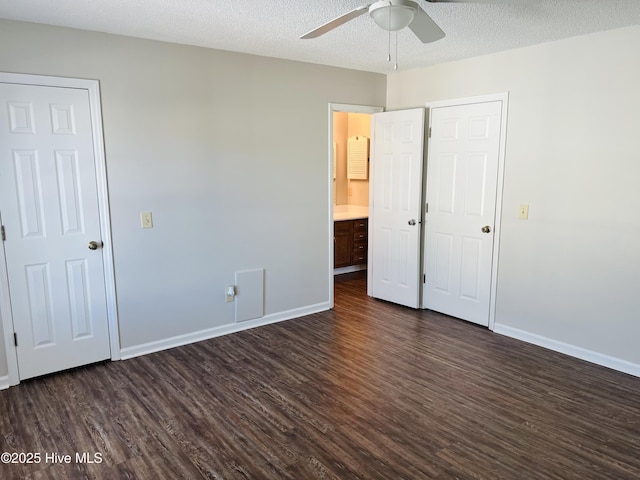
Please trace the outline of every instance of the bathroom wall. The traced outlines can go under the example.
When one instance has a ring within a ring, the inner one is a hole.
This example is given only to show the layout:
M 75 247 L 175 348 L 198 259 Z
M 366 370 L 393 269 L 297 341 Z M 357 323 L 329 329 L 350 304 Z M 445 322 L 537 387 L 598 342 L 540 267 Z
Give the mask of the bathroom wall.
M 347 157 L 346 150 L 348 135 L 348 121 L 349 113 L 345 112 L 333 112 L 333 140 L 336 146 L 335 150 L 336 156 L 334 178 L 334 205 L 344 205 L 348 203 Z
M 334 126 L 333 137 L 336 144 L 336 172 L 334 188 L 334 203 L 337 205 L 344 205 L 369 206 L 369 180 L 349 180 L 347 177 L 347 142 L 349 137 L 356 136 L 362 136 L 371 137 L 370 130 L 371 115 L 358 113 L 334 112 Z
M 369 206 L 369 180 L 348 180 L 348 189 L 347 204 L 361 206 Z M 371 137 L 370 128 L 371 115 L 367 114 L 353 113 L 348 113 L 348 137 L 357 136 L 362 136 Z

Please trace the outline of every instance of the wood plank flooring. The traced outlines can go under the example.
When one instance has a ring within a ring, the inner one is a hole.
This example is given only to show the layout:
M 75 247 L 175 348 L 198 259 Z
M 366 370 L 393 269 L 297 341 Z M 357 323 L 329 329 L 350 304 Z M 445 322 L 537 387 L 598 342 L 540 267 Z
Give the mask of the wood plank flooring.
M 39 464 L 0 464 L 0 479 L 290 479 L 301 480 L 324 479 L 640 479 L 640 379 L 494 334 L 483 328 L 428 311 L 416 311 L 367 298 L 364 273 L 344 275 L 337 279 L 335 310 L 120 362 L 103 363 L 24 382 L 0 393 L 0 452 L 37 452 L 42 456 Z M 72 455 L 69 465 L 45 461 L 45 454 Z M 102 463 L 76 462 L 76 452 L 100 456 Z

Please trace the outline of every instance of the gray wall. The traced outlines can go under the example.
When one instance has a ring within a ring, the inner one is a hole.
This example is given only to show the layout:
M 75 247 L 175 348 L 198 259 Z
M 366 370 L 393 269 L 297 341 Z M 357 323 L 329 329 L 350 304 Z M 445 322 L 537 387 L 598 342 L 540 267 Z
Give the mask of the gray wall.
M 384 105 L 387 78 L 382 75 L 91 32 L 0 20 L 0 71 L 96 79 L 100 80 L 110 200 L 121 343 L 124 348 L 234 323 L 233 303 L 224 303 L 224 286 L 233 283 L 236 270 L 265 268 L 265 315 L 272 315 L 329 301 L 328 200 L 328 102 Z M 140 211 L 153 211 L 154 229 L 140 229 Z M 0 354 L 0 375 L 6 372 L 4 350 Z
M 640 229 L 640 136 L 640 58 L 633 48 L 640 43 L 640 27 L 625 28 L 388 76 L 102 34 L 0 20 L 0 71 L 100 79 L 101 85 L 122 347 L 132 347 L 233 322 L 233 304 L 225 304 L 222 293 L 236 270 L 258 267 L 266 268 L 266 314 L 272 314 L 328 301 L 327 158 L 327 102 L 384 105 L 391 109 L 422 106 L 429 101 L 509 91 L 510 100 L 496 322 L 499 326 L 640 366 L 640 251 L 637 246 Z M 140 230 L 139 211 L 153 211 L 155 229 Z M 530 220 L 517 220 L 518 204 L 530 204 Z M 0 376 L 6 373 L 5 355 L 0 345 Z
M 578 355 L 612 357 L 640 376 L 640 115 L 640 57 L 636 51 L 640 41 L 640 27 L 636 26 L 534 46 L 388 76 L 387 109 L 425 106 L 424 102 L 509 91 L 509 101 L 502 229 L 497 284 L 496 326 L 511 334 L 559 347 Z M 518 220 L 518 204 L 530 204 L 529 221 Z

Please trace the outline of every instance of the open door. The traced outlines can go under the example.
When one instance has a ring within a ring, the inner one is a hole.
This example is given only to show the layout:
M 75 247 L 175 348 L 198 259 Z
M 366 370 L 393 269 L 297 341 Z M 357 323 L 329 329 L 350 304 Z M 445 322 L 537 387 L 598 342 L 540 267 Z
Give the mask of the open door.
M 329 297 L 329 302 L 332 309 L 334 305 L 334 272 L 335 258 L 334 215 L 335 189 L 337 185 L 337 181 L 335 173 L 334 156 L 334 114 L 340 112 L 345 113 L 364 114 L 371 115 L 383 111 L 384 107 L 352 104 L 329 103 L 328 120 L 329 120 L 328 129 L 328 173 L 328 210 L 329 214 L 328 223 L 328 230 L 329 234 L 328 239 L 329 260 L 328 271 Z M 371 131 L 367 135 L 371 137 Z M 346 191 L 344 197 L 348 196 Z
M 377 298 L 414 308 L 420 307 L 420 264 L 421 214 L 425 109 L 406 110 L 378 113 L 373 116 L 370 193 L 368 269 L 368 295 Z

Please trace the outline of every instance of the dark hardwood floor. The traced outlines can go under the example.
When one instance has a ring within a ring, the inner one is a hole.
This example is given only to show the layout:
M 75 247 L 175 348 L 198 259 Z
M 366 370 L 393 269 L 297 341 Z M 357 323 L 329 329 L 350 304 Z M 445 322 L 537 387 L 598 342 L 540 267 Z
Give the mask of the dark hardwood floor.
M 358 273 L 337 278 L 335 310 L 124 361 L 99 364 L 28 381 L 0 393 L 0 452 L 40 453 L 40 464 L 0 464 L 0 478 L 63 479 L 88 478 L 113 479 L 385 479 L 640 479 L 640 379 L 494 334 L 485 329 L 432 312 L 407 309 L 365 297 L 365 275 Z M 51 455 L 71 455 L 71 463 L 54 464 Z M 76 452 L 102 462 L 90 464 L 76 461 Z

